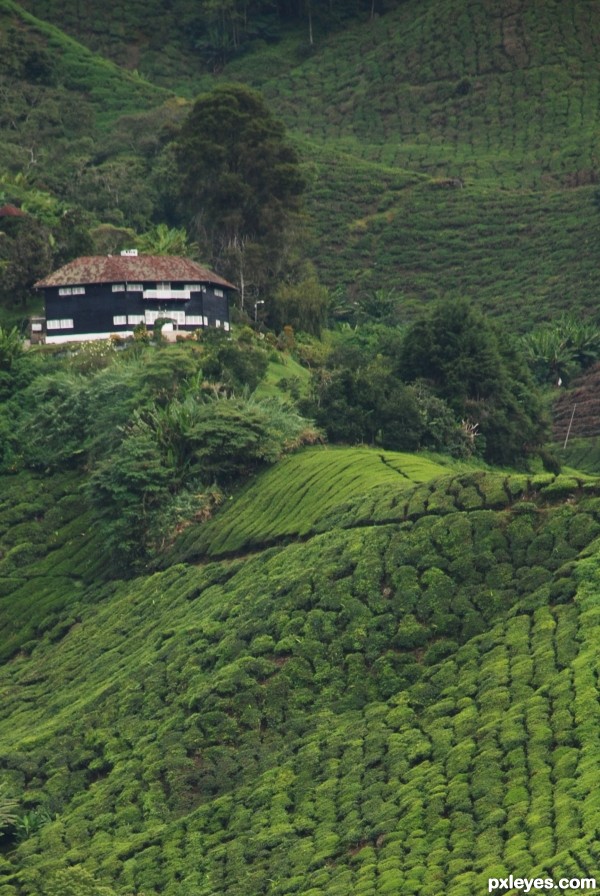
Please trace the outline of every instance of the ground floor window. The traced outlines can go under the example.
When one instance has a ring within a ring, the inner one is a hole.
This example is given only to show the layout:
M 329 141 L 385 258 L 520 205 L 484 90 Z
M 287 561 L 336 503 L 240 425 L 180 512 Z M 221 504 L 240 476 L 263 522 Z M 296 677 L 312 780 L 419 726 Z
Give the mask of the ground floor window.
M 47 320 L 47 330 L 60 329 L 71 329 L 74 327 L 74 323 L 73 319 L 57 319 L 53 320 Z

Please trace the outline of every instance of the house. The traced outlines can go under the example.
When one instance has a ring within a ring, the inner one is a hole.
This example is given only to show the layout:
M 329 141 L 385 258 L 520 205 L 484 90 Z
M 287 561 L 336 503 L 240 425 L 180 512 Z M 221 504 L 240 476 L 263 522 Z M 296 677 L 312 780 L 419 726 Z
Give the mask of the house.
M 81 257 L 71 262 L 36 283 L 35 288 L 43 290 L 45 295 L 45 342 L 52 343 L 106 339 L 114 334 L 123 337 L 131 336 L 136 326 L 144 324 L 151 329 L 157 320 L 168 321 L 162 330 L 189 333 L 208 326 L 230 330 L 229 298 L 236 288 L 226 280 L 196 262 L 180 257 L 138 255 L 137 250 L 125 250 L 119 256 Z

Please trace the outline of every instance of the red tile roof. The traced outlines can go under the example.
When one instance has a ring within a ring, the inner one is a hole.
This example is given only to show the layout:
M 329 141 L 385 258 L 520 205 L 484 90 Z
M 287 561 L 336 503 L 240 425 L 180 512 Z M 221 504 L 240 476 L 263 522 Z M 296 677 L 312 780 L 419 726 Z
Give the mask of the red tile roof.
M 167 256 L 132 256 L 91 256 L 78 258 L 34 284 L 36 288 L 124 282 L 202 282 L 233 289 L 237 288 L 215 273 L 195 262 L 181 257 Z
M 26 213 L 19 208 L 9 203 L 4 205 L 0 209 L 0 217 L 26 217 Z

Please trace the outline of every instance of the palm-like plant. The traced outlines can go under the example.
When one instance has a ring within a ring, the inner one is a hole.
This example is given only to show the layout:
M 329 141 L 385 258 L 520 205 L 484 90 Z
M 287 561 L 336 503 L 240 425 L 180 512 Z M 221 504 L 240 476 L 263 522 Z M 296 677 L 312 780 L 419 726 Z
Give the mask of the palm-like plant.
M 564 315 L 554 323 L 534 331 L 523 338 L 523 345 L 527 359 L 538 380 L 542 382 L 565 383 L 581 370 L 586 368 L 600 358 L 600 329 L 593 324 L 582 322 L 569 315 Z
M 198 252 L 198 246 L 194 243 L 189 243 L 185 229 L 171 228 L 162 223 L 142 235 L 137 240 L 138 249 L 145 254 L 154 255 L 161 255 L 192 256 Z
M 16 810 L 18 806 L 18 801 L 7 795 L 5 785 L 0 785 L 0 832 L 14 826 L 17 821 L 17 817 Z

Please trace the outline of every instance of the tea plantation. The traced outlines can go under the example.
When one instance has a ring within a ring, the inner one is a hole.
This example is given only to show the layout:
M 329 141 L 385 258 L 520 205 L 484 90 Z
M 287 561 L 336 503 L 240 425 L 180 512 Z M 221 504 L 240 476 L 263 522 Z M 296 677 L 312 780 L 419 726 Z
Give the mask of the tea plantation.
M 283 25 L 211 68 L 185 29 L 198 13 L 193 4 L 180 0 L 173 16 L 160 2 L 88 4 L 84 15 L 76 0 L 27 2 L 28 12 L 10 0 L 1 0 L 0 67 L 7 112 L 0 116 L 0 192 L 5 200 L 24 202 L 28 211 L 56 225 L 65 204 L 87 210 L 98 222 L 145 230 L 164 217 L 184 227 L 190 222 L 176 215 L 170 143 L 189 109 L 189 98 L 221 81 L 239 81 L 260 89 L 273 113 L 284 121 L 301 156 L 307 184 L 305 230 L 298 241 L 328 290 L 350 302 L 365 302 L 379 289 L 394 292 L 397 322 L 411 321 L 428 301 L 466 296 L 522 332 L 567 310 L 595 318 L 599 280 L 595 256 L 600 224 L 597 206 L 598 44 L 593 38 L 600 24 L 597 5 L 581 0 L 537 4 L 419 0 L 379 3 L 384 15 L 347 15 L 317 31 L 310 47 L 299 22 Z M 239 4 L 203 4 L 228 10 Z
M 310 449 L 288 456 L 245 486 L 209 523 L 183 531 L 163 569 L 128 579 L 106 574 L 72 474 L 4 476 L 2 509 L 1 688 L 2 797 L 16 800 L 16 821 L 3 824 L 0 882 L 1 896 L 115 894 L 329 896 L 409 893 L 458 896 L 487 891 L 487 878 L 522 870 L 530 876 L 594 876 L 597 871 L 598 775 L 599 770 L 597 676 L 600 486 L 587 476 L 514 475 L 440 466 L 435 460 L 367 449 Z

